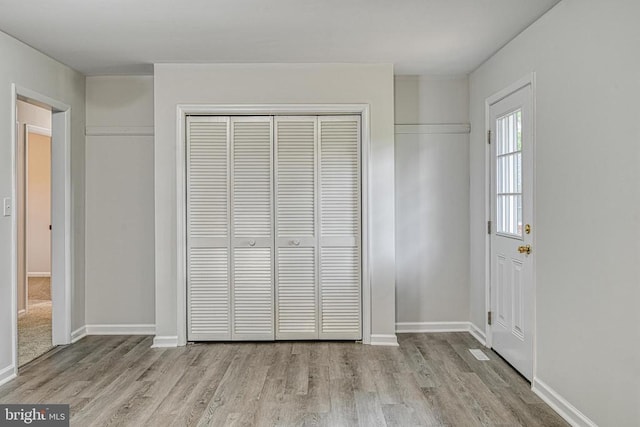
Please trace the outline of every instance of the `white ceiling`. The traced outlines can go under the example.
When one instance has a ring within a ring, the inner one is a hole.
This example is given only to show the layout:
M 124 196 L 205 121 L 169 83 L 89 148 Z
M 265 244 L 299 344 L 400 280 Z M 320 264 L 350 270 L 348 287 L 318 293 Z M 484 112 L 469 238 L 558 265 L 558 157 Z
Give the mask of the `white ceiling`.
M 466 74 L 475 68 L 560 0 L 181 0 L 64 0 L 46 1 L 0 0 L 0 29 L 60 61 L 86 74 L 103 74 L 152 73 L 152 64 L 162 62 L 349 62 L 394 63 L 396 74 Z

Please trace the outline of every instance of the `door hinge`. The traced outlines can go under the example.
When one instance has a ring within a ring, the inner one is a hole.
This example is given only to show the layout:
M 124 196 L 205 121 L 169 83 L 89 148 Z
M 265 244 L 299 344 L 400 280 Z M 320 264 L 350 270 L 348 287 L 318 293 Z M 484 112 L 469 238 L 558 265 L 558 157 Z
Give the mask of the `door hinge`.
M 487 230 L 488 234 L 491 234 L 492 230 L 492 222 L 490 219 L 487 223 Z
M 492 313 L 490 310 L 487 314 L 487 319 L 488 325 L 492 325 Z
M 488 130 L 487 133 L 487 143 L 490 144 L 491 144 L 491 134 L 492 134 L 491 130 Z

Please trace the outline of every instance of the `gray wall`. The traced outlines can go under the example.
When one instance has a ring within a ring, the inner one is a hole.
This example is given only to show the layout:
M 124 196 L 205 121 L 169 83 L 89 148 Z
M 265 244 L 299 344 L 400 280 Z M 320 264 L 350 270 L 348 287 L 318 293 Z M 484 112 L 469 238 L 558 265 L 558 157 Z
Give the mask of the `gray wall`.
M 72 230 L 74 234 L 72 242 L 72 331 L 85 324 L 84 264 L 84 164 L 85 80 L 84 76 L 3 33 L 0 33 L 0 50 L 2 57 L 0 64 L 0 199 L 12 196 L 12 141 L 11 132 L 15 125 L 11 120 L 11 83 L 16 84 L 65 103 L 71 106 L 71 170 L 72 192 Z M 11 217 L 0 217 L 0 380 L 12 372 L 11 338 L 12 340 L 11 318 L 14 314 L 11 309 L 12 291 L 11 267 L 12 257 Z
M 469 137 L 468 133 L 445 134 L 443 124 L 468 124 L 468 111 L 469 101 L 467 77 L 396 76 L 395 81 L 395 121 L 396 125 L 395 152 L 396 223 L 396 307 L 398 330 L 421 330 L 437 327 L 433 322 L 467 322 L 469 318 Z M 430 124 L 428 133 L 404 133 L 407 124 Z M 461 325 L 440 325 L 445 328 L 456 327 Z
M 155 154 L 156 276 L 156 311 L 157 335 L 171 337 L 185 333 L 176 329 L 178 324 L 176 253 L 177 245 L 176 190 L 176 104 L 181 103 L 235 104 L 366 103 L 370 105 L 370 132 L 371 138 L 370 169 L 370 225 L 372 334 L 383 340 L 395 340 L 394 155 L 393 107 L 393 67 L 387 64 L 364 65 L 360 64 L 161 64 L 155 66 Z
M 470 78 L 471 108 L 471 275 L 472 321 L 482 327 L 485 323 L 485 99 L 532 71 L 536 72 L 535 189 L 536 319 L 535 381 L 542 381 L 597 424 L 603 426 L 640 426 L 640 309 L 640 118 L 638 107 L 640 96 L 640 25 L 640 3 L 636 0 L 564 0 L 473 73 Z
M 141 76 L 87 77 L 87 126 L 90 133 L 98 130 L 111 135 L 87 137 L 87 325 L 154 324 L 153 222 L 147 219 L 153 216 L 153 137 L 147 136 L 117 135 L 153 126 L 153 78 Z M 464 134 L 396 135 L 397 249 L 397 322 L 468 321 L 469 289 L 468 264 L 468 135 Z M 395 80 L 396 124 L 419 124 L 468 123 L 468 81 L 466 77 L 398 76 Z
M 394 77 L 395 85 L 394 89 L 395 99 L 395 124 L 432 124 L 469 123 L 469 88 L 467 76 L 441 76 L 419 75 L 400 75 Z
M 86 291 L 87 325 L 151 325 L 155 324 L 153 157 L 153 76 L 102 76 L 86 78 L 86 114 L 87 118 L 86 179 Z

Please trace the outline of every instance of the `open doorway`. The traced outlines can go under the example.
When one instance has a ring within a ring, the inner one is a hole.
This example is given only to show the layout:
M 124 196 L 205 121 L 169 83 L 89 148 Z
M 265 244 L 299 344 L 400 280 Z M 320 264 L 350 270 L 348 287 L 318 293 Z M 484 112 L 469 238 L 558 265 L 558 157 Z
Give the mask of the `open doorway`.
M 51 139 L 52 114 L 50 108 L 19 99 L 16 102 L 18 147 L 17 158 L 17 180 L 18 264 L 18 367 L 25 364 L 45 353 L 53 347 L 52 332 L 51 257 Z
M 12 233 L 11 270 L 12 285 L 11 308 L 11 323 L 12 337 L 11 341 L 13 373 L 4 379 L 18 376 L 18 366 L 25 364 L 24 360 L 20 362 L 18 339 L 18 321 L 21 313 L 19 293 L 24 289 L 23 300 L 26 305 L 28 293 L 27 266 L 25 250 L 26 197 L 25 193 L 26 147 L 25 140 L 27 133 L 48 137 L 49 149 L 49 173 L 50 181 L 48 185 L 50 197 L 49 213 L 50 259 L 50 284 L 41 285 L 40 289 L 49 290 L 51 303 L 51 328 L 49 348 L 53 346 L 70 344 L 72 340 L 71 326 L 72 310 L 72 242 L 73 236 L 72 221 L 71 174 L 71 109 L 69 105 L 27 88 L 12 84 L 12 97 L 11 122 L 16 124 L 12 129 L 12 195 L 3 199 L 3 216 L 10 216 Z M 29 133 L 25 124 L 21 130 L 18 108 L 20 101 L 32 106 L 43 108 L 49 116 L 49 135 L 43 130 L 46 126 L 31 125 Z M 23 305 L 26 313 L 27 306 Z

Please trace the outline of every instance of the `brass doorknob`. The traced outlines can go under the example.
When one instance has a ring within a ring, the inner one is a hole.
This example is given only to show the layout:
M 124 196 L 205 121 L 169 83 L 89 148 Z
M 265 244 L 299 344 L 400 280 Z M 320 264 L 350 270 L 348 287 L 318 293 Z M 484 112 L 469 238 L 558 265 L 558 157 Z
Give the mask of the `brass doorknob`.
M 525 245 L 523 246 L 519 246 L 518 249 L 519 253 L 523 253 L 530 254 L 531 252 L 531 246 L 529 245 Z

